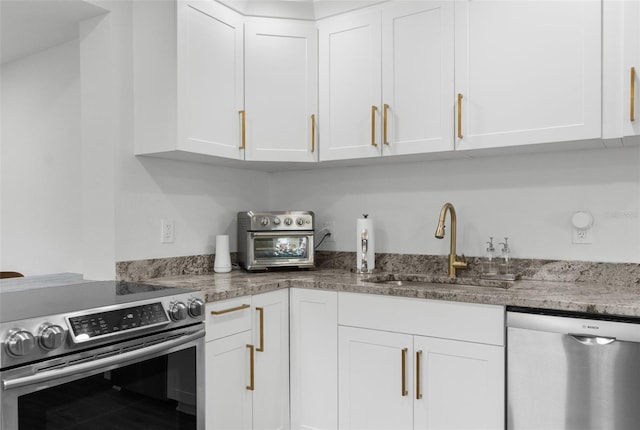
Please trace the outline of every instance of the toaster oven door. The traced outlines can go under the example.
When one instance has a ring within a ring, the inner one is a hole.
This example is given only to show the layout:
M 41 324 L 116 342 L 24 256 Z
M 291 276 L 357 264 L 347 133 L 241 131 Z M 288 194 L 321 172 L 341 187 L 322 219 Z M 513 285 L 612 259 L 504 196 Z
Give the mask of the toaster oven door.
M 276 232 L 250 232 L 248 236 L 249 245 L 247 255 L 246 270 L 261 270 L 272 267 L 313 267 L 315 263 L 314 260 L 314 239 L 313 232 L 287 232 L 280 231 Z

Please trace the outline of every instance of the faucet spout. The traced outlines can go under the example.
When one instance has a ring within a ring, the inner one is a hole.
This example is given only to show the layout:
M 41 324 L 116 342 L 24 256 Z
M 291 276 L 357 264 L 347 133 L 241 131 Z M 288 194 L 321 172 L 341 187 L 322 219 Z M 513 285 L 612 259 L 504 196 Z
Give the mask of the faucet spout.
M 451 227 L 450 238 L 450 247 L 448 267 L 448 276 L 451 278 L 456 278 L 456 269 L 464 269 L 468 267 L 468 265 L 463 255 L 461 258 L 456 255 L 456 237 L 457 221 L 455 209 L 452 204 L 447 202 L 443 206 L 441 210 L 438 223 L 435 234 L 436 238 L 440 239 L 444 238 L 445 231 L 445 220 L 447 212 L 450 214 Z

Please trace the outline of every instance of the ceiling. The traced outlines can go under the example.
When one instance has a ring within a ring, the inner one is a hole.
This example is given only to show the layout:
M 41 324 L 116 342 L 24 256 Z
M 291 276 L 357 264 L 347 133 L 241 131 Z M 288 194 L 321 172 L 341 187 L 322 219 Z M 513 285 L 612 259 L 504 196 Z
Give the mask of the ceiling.
M 108 12 L 97 6 L 81 0 L 0 0 L 0 63 L 4 64 L 19 58 L 60 44 L 78 37 L 78 22 Z

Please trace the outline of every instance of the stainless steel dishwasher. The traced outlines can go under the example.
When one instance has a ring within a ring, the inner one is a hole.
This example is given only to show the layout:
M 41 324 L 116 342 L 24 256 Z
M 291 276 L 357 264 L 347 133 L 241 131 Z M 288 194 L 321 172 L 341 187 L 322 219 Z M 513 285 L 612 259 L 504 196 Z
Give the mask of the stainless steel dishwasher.
M 544 430 L 566 429 L 587 430 L 591 429 L 628 430 L 640 428 L 640 318 L 597 318 L 589 314 L 558 313 L 519 308 L 507 308 L 507 430 L 529 429 Z

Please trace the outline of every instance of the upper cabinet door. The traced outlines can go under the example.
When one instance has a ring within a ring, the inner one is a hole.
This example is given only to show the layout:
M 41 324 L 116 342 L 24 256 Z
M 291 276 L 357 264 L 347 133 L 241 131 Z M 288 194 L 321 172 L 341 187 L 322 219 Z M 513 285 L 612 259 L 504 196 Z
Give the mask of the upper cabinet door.
M 636 136 L 640 136 L 640 27 L 640 1 L 626 1 L 622 3 L 624 7 L 624 59 L 623 82 L 624 86 L 623 95 L 623 133 L 625 137 Z
M 239 128 L 240 122 L 239 111 L 243 109 L 243 25 L 240 15 L 212 1 L 178 2 L 178 123 L 179 147 L 185 151 L 237 159 L 242 157 Z
M 452 101 L 452 114 L 456 128 L 456 149 L 473 149 L 601 138 L 601 1 L 516 1 L 475 0 L 455 2 L 456 82 L 456 95 Z
M 320 157 L 322 161 L 330 160 L 375 157 L 380 156 L 381 132 L 380 92 L 381 88 L 381 20 L 379 10 L 360 14 L 340 16 L 319 22 L 319 78 L 320 126 L 321 148 Z
M 317 161 L 318 147 L 316 127 L 313 122 L 317 120 L 317 37 L 314 22 L 294 22 L 272 19 L 267 21 L 247 22 L 245 38 L 245 82 L 246 140 L 245 159 L 257 161 L 283 161 L 310 162 Z
M 451 101 L 454 91 L 454 2 L 444 1 L 395 2 L 382 11 L 382 45 L 383 155 L 398 155 L 453 150 L 454 146 L 453 129 L 450 112 Z

